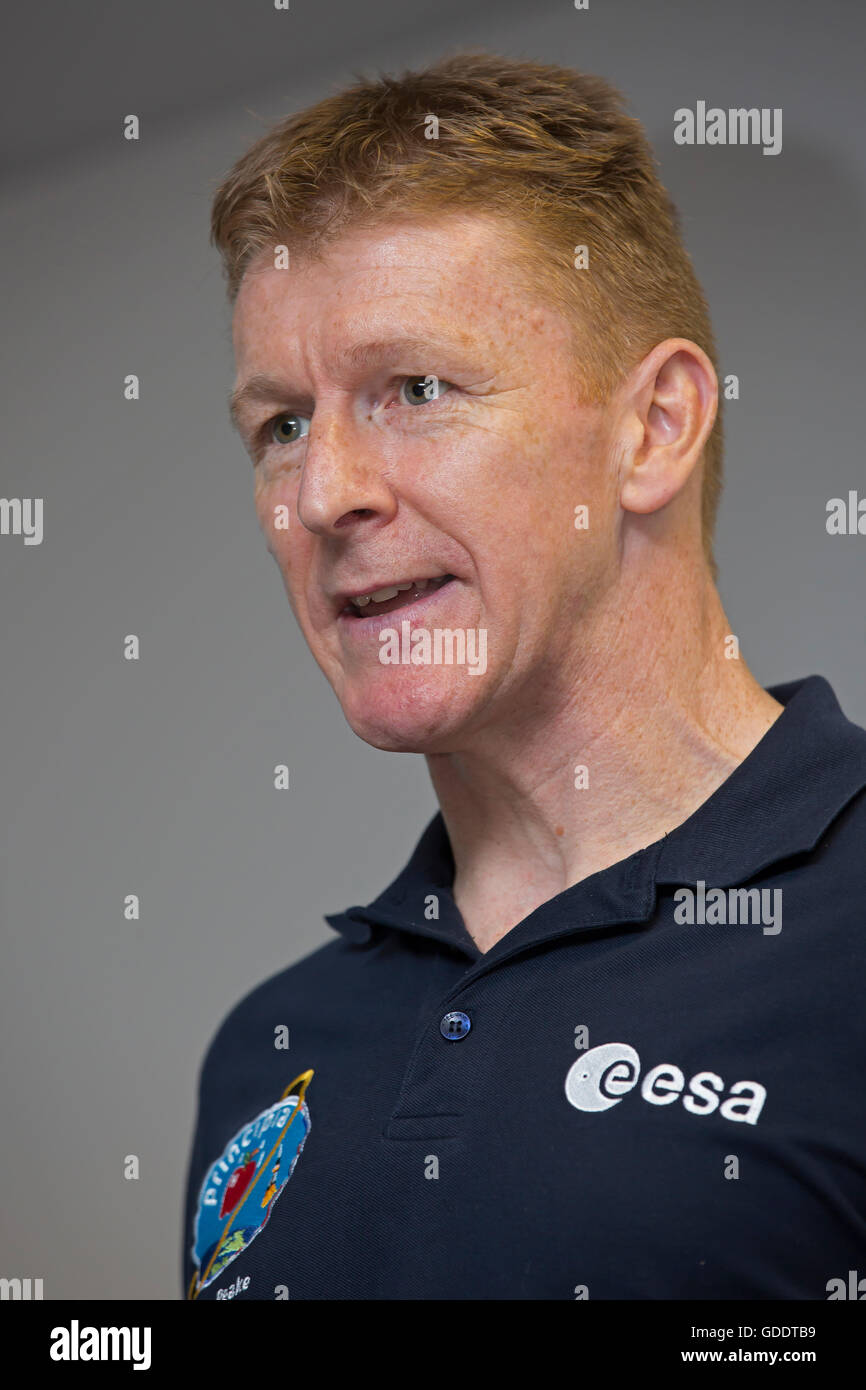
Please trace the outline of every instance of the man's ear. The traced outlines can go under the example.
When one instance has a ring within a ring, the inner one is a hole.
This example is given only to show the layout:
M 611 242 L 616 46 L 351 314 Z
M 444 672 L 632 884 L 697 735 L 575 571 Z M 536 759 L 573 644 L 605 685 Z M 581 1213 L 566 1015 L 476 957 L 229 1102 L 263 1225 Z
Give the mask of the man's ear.
M 696 343 L 675 337 L 658 344 L 631 374 L 624 399 L 626 430 L 634 445 L 624 455 L 620 496 L 623 509 L 641 514 L 652 513 L 665 506 L 686 484 L 699 461 L 716 416 L 718 401 L 718 380 L 710 359 Z

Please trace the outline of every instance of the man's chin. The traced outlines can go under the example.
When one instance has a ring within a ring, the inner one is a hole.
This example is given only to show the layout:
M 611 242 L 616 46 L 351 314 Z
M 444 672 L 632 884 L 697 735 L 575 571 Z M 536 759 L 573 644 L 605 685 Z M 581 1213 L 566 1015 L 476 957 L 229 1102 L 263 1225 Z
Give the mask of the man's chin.
M 356 735 L 372 746 L 385 751 L 403 751 L 423 754 L 446 751 L 458 745 L 460 732 L 468 726 L 481 700 L 483 680 L 470 679 L 465 671 L 439 672 L 440 678 L 431 684 L 405 678 L 383 682 L 378 680 L 373 688 L 343 690 L 340 701 L 345 718 Z

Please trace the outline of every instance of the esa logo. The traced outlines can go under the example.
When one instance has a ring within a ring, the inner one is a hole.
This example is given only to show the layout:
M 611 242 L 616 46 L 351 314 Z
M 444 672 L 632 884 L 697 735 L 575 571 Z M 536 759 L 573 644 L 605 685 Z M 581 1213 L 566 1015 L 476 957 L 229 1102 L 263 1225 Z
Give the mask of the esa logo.
M 683 1072 L 671 1063 L 661 1063 L 652 1068 L 643 1079 L 640 1090 L 641 1097 L 650 1104 L 661 1106 L 673 1104 L 681 1095 L 683 1107 L 693 1115 L 709 1115 L 718 1108 L 721 1116 L 732 1121 L 756 1124 L 766 1097 L 766 1089 L 754 1081 L 739 1081 L 731 1085 L 728 1096 L 719 1104 L 726 1085 L 721 1077 L 711 1071 L 701 1071 L 691 1077 L 685 1095 L 686 1080 Z M 586 1051 L 570 1068 L 565 1079 L 565 1090 L 568 1101 L 582 1112 L 597 1112 L 611 1108 L 636 1086 L 640 1075 L 640 1059 L 636 1050 L 628 1044 L 608 1043 Z

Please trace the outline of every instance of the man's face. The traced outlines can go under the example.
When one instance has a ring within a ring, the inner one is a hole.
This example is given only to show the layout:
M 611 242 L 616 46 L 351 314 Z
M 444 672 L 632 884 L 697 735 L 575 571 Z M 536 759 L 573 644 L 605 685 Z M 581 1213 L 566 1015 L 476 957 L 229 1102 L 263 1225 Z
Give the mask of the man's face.
M 573 340 L 560 313 L 516 286 L 509 254 L 510 233 L 490 218 L 452 214 L 434 221 L 389 223 L 385 228 L 346 232 L 320 260 L 292 258 L 291 269 L 275 269 L 267 256 L 250 265 L 235 308 L 236 389 L 267 376 L 238 408 L 241 433 L 254 460 L 256 511 L 303 633 L 356 734 L 378 747 L 431 753 L 457 751 L 478 731 L 536 716 L 548 701 L 565 700 L 593 608 L 614 578 L 616 550 L 616 488 L 608 460 L 609 428 L 603 409 L 577 403 Z M 453 662 L 460 648 L 442 636 L 436 665 L 436 630 L 468 634 L 466 663 Z M 382 602 L 354 603 L 352 599 L 411 584 Z M 380 657 L 398 648 L 379 639 L 386 628 L 403 644 L 396 663 Z M 589 507 L 589 530 L 574 527 L 577 506 Z M 430 633 L 427 661 L 419 629 Z

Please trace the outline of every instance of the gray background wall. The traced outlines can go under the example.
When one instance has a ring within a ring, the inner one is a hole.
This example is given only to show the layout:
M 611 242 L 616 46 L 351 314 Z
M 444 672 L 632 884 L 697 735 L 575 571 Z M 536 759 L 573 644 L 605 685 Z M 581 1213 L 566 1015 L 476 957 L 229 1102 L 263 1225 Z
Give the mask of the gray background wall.
M 724 371 L 740 376 L 741 399 L 727 408 L 727 483 L 718 542 L 722 595 L 750 666 L 765 684 L 823 672 L 851 718 L 866 724 L 864 537 L 826 535 L 825 502 L 866 482 L 861 446 L 864 205 L 863 10 L 852 0 L 728 0 L 728 4 L 595 0 L 581 13 L 567 0 L 413 6 L 391 0 L 292 0 L 288 14 L 242 0 L 121 6 L 87 0 L 12 10 L 2 84 L 3 496 L 45 498 L 44 544 L 0 536 L 2 703 L 2 912 L 0 1275 L 44 1278 L 46 1298 L 177 1298 L 180 1214 L 198 1063 L 220 1018 L 247 989 L 330 937 L 321 913 L 371 898 L 403 863 L 434 806 L 422 759 L 377 753 L 355 739 L 301 640 L 253 516 L 251 469 L 227 423 L 224 398 L 231 381 L 229 323 L 217 262 L 207 243 L 208 196 L 231 162 L 268 123 L 361 71 L 418 65 L 455 48 L 476 46 L 601 72 L 627 93 L 655 146 L 713 308 Z M 673 110 L 696 103 L 784 108 L 783 151 L 674 146 Z M 272 790 L 274 763 L 290 764 L 291 793 Z M 141 375 L 141 401 L 122 400 L 125 373 Z M 120 138 L 126 113 L 142 118 L 138 144 Z M 123 897 L 141 894 L 142 920 L 124 921 Z M 125 634 L 141 635 L 141 661 L 123 660 Z M 141 1180 L 124 1181 L 123 1157 L 140 1155 Z

